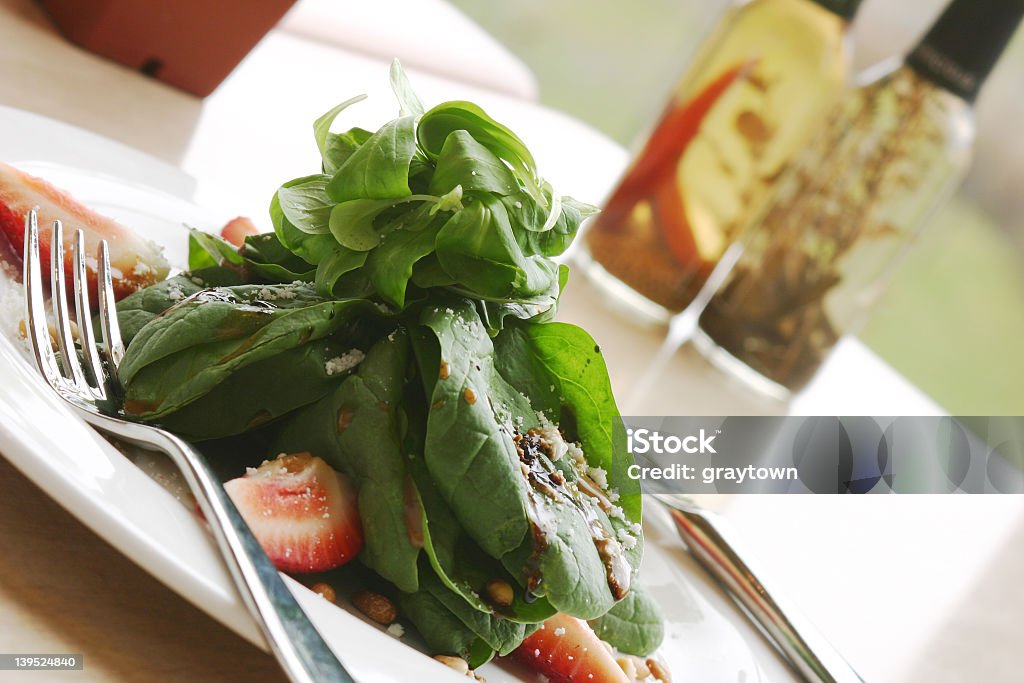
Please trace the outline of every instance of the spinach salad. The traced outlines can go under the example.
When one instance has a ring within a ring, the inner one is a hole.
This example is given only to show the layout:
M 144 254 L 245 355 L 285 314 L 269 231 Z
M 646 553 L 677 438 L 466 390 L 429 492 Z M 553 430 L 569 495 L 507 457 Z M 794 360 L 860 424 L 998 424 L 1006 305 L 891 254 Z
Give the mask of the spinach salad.
M 370 581 L 385 588 L 434 652 L 463 656 L 473 667 L 510 652 L 556 611 L 590 621 L 602 639 L 630 654 L 645 655 L 657 648 L 663 633 L 656 607 L 636 583 L 643 547 L 640 491 L 614 489 L 631 460 L 611 428 L 618 414 L 600 348 L 584 329 L 552 320 L 569 270 L 556 262 L 594 208 L 558 193 L 538 175 L 534 159 L 518 136 L 471 103 L 453 100 L 425 111 L 396 62 L 390 75 L 401 113 L 374 132 L 358 128 L 332 133 L 333 121 L 362 97 L 342 103 L 314 122 L 314 137 L 323 163 L 317 173 L 285 182 L 270 201 L 271 233 L 248 236 L 241 248 L 199 230 L 190 230 L 188 270 L 125 298 L 117 307 L 127 349 L 119 374 L 124 388 L 123 412 L 203 444 L 252 449 L 253 464 L 281 453 L 311 452 L 354 481 L 365 539 L 358 563 Z M 497 600 L 487 587 L 497 580 L 514 588 L 509 598 Z

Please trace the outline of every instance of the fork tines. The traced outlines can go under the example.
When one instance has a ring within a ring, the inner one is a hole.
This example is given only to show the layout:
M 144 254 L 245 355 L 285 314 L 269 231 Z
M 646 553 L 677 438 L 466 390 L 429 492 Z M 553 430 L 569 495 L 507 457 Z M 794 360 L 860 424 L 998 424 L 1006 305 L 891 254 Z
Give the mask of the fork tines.
M 58 220 L 54 222 L 50 243 L 51 267 L 50 289 L 60 357 L 59 363 L 52 346 L 45 307 L 37 212 L 33 209 L 25 217 L 24 270 L 26 332 L 33 355 L 40 370 L 50 385 L 66 396 L 70 393 L 89 400 L 101 400 L 107 397 L 111 376 L 124 354 L 115 308 L 108 246 L 105 240 L 100 243 L 98 251 L 97 281 L 99 317 L 103 344 L 97 345 L 93 329 L 83 231 L 77 229 L 72 248 L 72 274 L 77 326 L 84 368 L 75 345 L 69 312 L 62 223 Z

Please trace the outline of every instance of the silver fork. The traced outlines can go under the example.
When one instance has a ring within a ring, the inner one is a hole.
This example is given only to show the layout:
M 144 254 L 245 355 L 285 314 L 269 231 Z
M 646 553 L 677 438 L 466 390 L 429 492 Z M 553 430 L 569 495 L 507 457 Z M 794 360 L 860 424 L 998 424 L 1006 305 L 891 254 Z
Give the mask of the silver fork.
M 99 318 L 103 342 L 98 348 L 93 332 L 87 282 L 83 232 L 77 230 L 73 247 L 73 278 L 78 328 L 85 368 L 80 363 L 75 345 L 65 295 L 64 248 L 61 222 L 55 221 L 51 241 L 51 291 L 60 357 L 59 363 L 51 345 L 43 293 L 43 278 L 40 265 L 38 217 L 34 209 L 25 216 L 24 273 L 27 336 L 38 368 L 50 386 L 92 427 L 129 442 L 166 453 L 181 471 L 206 518 L 241 597 L 288 678 L 295 683 L 355 683 L 307 617 L 260 546 L 203 456 L 185 441 L 162 429 L 117 418 L 100 411 L 96 403 L 110 398 L 117 387 L 116 370 L 124 352 L 115 310 L 108 247 L 105 240 L 99 244 L 97 273 Z

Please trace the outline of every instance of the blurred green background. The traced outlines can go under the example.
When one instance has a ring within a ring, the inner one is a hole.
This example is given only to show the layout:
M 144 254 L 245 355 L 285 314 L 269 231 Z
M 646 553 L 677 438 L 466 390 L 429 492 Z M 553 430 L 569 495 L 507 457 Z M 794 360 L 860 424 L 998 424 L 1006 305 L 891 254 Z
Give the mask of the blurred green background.
M 960 194 L 940 212 L 918 242 L 859 336 L 884 358 L 953 414 L 1024 414 L 1024 156 L 1024 96 L 1019 87 L 1024 78 L 1024 36 L 1018 34 L 978 103 L 979 133 L 975 165 Z M 538 79 L 542 102 L 582 119 L 625 145 L 632 145 L 661 108 L 665 97 L 699 42 L 728 4 L 725 0 L 644 0 L 640 2 L 613 2 L 609 0 L 519 0 L 513 3 L 495 3 L 482 0 L 451 0 L 527 63 Z M 858 69 L 903 52 L 940 12 L 945 0 L 865 0 L 853 29 Z

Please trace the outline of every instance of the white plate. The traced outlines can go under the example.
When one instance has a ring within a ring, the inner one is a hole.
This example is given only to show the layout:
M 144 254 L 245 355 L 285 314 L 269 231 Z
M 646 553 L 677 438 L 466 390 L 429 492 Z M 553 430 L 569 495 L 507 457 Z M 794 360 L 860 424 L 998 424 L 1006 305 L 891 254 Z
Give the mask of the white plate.
M 79 420 L 52 394 L 26 362 L 21 342 L 0 334 L 0 453 L 57 501 L 116 548 L 195 605 L 257 645 L 264 647 L 255 627 L 238 598 L 210 538 L 199 526 L 190 510 L 156 480 L 164 478 L 160 467 L 148 468 L 149 476 Z M 646 515 L 647 550 L 642 573 L 645 582 L 665 611 L 668 633 L 662 652 L 677 680 L 717 682 L 793 680 L 735 609 L 700 574 L 681 547 L 666 518 L 653 510 Z M 123 180 L 46 161 L 11 160 L 22 169 L 46 177 L 84 202 L 133 227 L 165 247 L 172 262 L 183 263 L 186 243 L 182 222 L 215 229 L 222 220 L 179 198 Z M 336 608 L 289 578 L 294 593 L 333 648 L 360 681 L 408 681 L 413 671 L 420 681 L 455 680 L 451 672 L 350 613 Z M 524 680 L 524 672 L 491 664 L 482 671 L 492 683 Z M 18 287 L 0 282 L 0 300 L 19 296 Z M 122 148 L 95 141 L 97 154 L 117 154 Z

